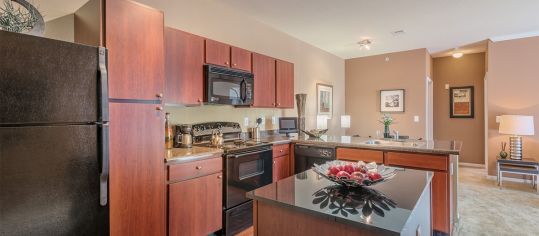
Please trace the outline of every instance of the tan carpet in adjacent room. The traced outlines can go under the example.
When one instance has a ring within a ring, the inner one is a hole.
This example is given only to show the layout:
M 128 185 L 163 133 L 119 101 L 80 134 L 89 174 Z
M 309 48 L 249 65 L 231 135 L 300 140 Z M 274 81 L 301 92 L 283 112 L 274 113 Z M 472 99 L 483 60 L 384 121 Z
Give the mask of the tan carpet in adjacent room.
M 521 183 L 503 181 L 503 190 L 496 186 L 496 181 L 491 179 L 487 179 L 485 170 L 476 168 L 464 167 L 460 167 L 459 172 L 459 190 L 458 197 L 460 217 L 460 223 L 457 229 L 457 235 L 461 236 L 492 235 L 508 235 L 512 236 L 523 235 L 539 235 L 539 195 L 531 186 L 531 182 Z

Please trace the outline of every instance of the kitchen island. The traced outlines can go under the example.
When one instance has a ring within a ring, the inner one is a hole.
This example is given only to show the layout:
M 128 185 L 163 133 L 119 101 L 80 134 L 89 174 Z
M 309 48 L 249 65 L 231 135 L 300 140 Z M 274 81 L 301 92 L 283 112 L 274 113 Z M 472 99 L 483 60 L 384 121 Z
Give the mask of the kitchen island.
M 259 236 L 270 235 L 362 235 L 431 235 L 431 182 L 433 173 L 429 171 L 414 170 L 401 168 L 397 170 L 397 176 L 390 180 L 373 186 L 362 188 L 349 188 L 338 185 L 320 176 L 311 170 L 297 174 L 250 192 L 246 195 L 254 201 L 254 233 Z
M 355 161 L 374 162 L 388 166 L 404 167 L 409 169 L 428 170 L 434 173 L 432 181 L 432 228 L 435 235 L 451 235 L 459 222 L 457 202 L 458 176 L 458 159 L 462 145 L 461 141 L 423 140 L 405 140 L 379 139 L 345 136 L 329 136 L 325 135 L 318 139 L 302 138 L 295 137 L 287 138 L 282 136 L 272 135 L 261 140 L 282 145 L 288 143 L 290 151 L 290 175 L 301 172 L 295 165 L 305 159 L 296 155 L 295 150 L 300 146 L 323 147 L 333 149 L 334 154 L 333 158 L 338 160 Z

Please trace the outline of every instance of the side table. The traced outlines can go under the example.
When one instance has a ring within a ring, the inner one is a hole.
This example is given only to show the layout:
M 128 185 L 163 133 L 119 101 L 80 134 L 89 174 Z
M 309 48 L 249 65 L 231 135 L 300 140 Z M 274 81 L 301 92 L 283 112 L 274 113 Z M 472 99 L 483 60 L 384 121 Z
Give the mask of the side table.
M 539 178 L 539 162 L 534 159 L 526 158 L 521 159 L 523 160 L 505 159 L 497 158 L 497 184 L 502 188 L 502 175 L 505 171 L 505 173 L 512 173 L 517 174 L 528 175 L 532 176 L 532 186 L 537 189 L 538 194 L 539 192 L 539 188 L 538 184 Z

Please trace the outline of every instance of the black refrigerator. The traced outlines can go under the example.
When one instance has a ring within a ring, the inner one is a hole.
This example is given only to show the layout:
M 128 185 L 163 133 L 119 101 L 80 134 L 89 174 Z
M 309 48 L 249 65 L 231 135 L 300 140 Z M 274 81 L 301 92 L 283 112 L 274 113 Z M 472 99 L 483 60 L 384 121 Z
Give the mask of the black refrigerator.
M 108 181 L 108 107 L 106 49 L 4 31 L 0 30 L 0 235 L 109 235 Z

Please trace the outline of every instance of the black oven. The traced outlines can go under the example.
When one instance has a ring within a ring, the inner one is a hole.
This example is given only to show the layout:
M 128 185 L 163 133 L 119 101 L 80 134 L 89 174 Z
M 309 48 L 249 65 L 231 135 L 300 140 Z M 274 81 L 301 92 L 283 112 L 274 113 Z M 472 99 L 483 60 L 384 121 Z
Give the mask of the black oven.
M 272 174 L 273 170 L 272 161 L 272 149 L 270 144 L 266 146 L 262 146 L 239 152 L 225 155 L 226 169 L 225 173 L 226 183 L 224 187 L 224 201 L 223 224 L 225 235 L 234 235 L 252 226 L 252 200 L 246 198 L 246 193 L 266 185 L 272 183 Z
M 246 105 L 253 105 L 253 97 L 254 83 L 253 74 L 249 72 L 212 65 L 204 65 L 205 89 L 204 102 L 210 104 Z

